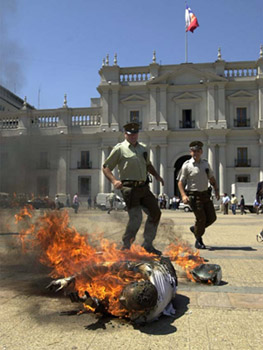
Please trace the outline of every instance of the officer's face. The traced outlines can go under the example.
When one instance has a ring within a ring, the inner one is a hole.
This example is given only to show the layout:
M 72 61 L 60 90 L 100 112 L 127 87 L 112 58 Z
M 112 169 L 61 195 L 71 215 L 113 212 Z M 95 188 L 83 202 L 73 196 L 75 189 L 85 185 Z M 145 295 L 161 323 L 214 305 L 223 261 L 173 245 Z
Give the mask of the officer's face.
M 125 139 L 134 146 L 136 145 L 138 138 L 138 133 L 129 134 L 125 133 Z
M 194 160 L 198 162 L 200 159 L 203 152 L 202 149 L 192 150 L 191 148 L 190 153 Z

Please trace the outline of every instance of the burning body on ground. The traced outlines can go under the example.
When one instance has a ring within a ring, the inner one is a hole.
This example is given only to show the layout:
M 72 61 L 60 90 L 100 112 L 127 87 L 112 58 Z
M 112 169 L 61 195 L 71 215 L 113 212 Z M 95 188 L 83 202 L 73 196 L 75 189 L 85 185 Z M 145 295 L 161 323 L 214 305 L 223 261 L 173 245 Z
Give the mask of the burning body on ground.
M 38 248 L 40 262 L 51 269 L 50 275 L 54 280 L 49 284 L 48 288 L 55 291 L 64 290 L 69 296 L 72 301 L 76 301 L 82 304 L 81 312 L 88 311 L 127 318 L 137 323 L 149 322 L 158 318 L 161 314 L 170 315 L 175 315 L 174 298 L 176 298 L 177 280 L 176 272 L 171 260 L 182 266 L 191 280 L 203 281 L 213 283 L 220 283 L 221 275 L 221 269 L 215 265 L 208 266 L 200 256 L 198 251 L 194 252 L 187 247 L 174 244 L 169 245 L 162 257 L 146 252 L 141 246 L 133 244 L 129 252 L 118 249 L 117 244 L 109 241 L 101 236 L 97 237 L 90 235 L 82 235 L 73 227 L 69 226 L 69 217 L 67 211 L 48 211 L 34 220 L 33 210 L 25 207 L 16 217 L 15 221 L 28 224 L 19 232 L 24 252 Z M 203 264 L 206 268 L 204 274 Z M 197 266 L 200 271 L 196 270 Z

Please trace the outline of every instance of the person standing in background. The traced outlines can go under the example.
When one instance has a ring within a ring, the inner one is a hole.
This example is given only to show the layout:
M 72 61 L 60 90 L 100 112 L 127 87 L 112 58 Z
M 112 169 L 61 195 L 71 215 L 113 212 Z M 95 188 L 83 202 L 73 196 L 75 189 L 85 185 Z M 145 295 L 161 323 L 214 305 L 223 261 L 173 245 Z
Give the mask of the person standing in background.
M 236 209 L 238 202 L 237 198 L 236 198 L 235 194 L 232 194 L 231 197 L 231 208 L 233 215 L 236 215 Z
M 223 195 L 222 200 L 223 205 L 224 215 L 228 215 L 228 210 L 230 199 L 228 195 L 226 194 L 228 193 L 224 193 L 224 197 Z
M 79 205 L 79 200 L 78 195 L 76 192 L 73 198 L 73 207 L 75 211 L 76 215 L 78 213 Z
M 246 214 L 245 207 L 245 200 L 243 195 L 241 195 L 240 205 L 240 209 L 241 215 Z

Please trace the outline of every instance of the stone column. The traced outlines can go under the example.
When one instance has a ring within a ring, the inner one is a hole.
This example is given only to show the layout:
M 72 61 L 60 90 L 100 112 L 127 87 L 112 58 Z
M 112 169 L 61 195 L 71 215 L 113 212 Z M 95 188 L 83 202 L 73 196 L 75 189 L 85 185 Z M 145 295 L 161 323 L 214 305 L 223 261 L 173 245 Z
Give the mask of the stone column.
M 161 126 L 167 127 L 167 120 L 166 116 L 167 110 L 167 102 L 166 97 L 167 99 L 166 92 L 167 86 L 165 85 L 166 86 L 162 86 L 160 90 L 160 126 L 163 127 Z
M 156 127 L 157 123 L 156 121 L 157 109 L 157 98 L 156 87 L 151 87 L 150 90 L 150 114 L 149 125 L 149 129 L 153 128 L 151 127 Z
M 225 177 L 226 179 L 226 163 L 225 144 L 220 144 L 219 147 L 219 189 L 220 195 L 221 195 L 226 192 L 225 183 L 226 185 Z
M 102 106 L 102 115 L 101 126 L 108 127 L 109 123 L 109 89 L 107 88 L 108 89 L 104 89 L 101 94 Z
M 117 87 L 112 87 L 112 95 L 111 93 L 112 101 L 112 111 L 111 124 L 111 128 L 115 128 L 117 132 L 119 129 L 118 111 L 119 103 L 119 86 L 115 86 Z
M 159 191 L 167 194 L 167 190 L 168 186 L 167 181 L 167 145 L 160 145 L 160 175 L 164 180 L 164 188 L 160 183 L 160 188 L 163 190 Z
M 258 92 L 258 98 L 259 102 L 258 106 L 259 108 L 259 120 L 257 122 L 259 128 L 262 128 L 263 126 L 263 87 L 259 87 Z
M 225 121 L 225 86 L 219 85 L 218 92 L 218 117 L 219 121 Z
M 59 148 L 58 159 L 57 179 L 57 193 L 60 194 L 66 195 L 68 192 L 68 156 L 68 152 L 67 147 L 64 146 Z
M 208 145 L 208 163 L 209 163 L 211 167 L 215 174 L 216 169 L 215 166 L 215 145 L 214 145 L 210 143 Z
M 150 149 L 150 160 L 154 168 L 157 170 L 156 167 L 156 145 L 152 145 Z M 150 188 L 153 193 L 158 195 L 157 190 L 157 183 L 155 178 L 153 176 L 152 178 L 153 180 L 151 184 L 150 182 Z
M 215 86 L 212 85 L 208 86 L 207 95 L 207 104 L 208 118 L 208 122 L 215 122 L 215 94 L 214 87 Z
M 108 181 L 103 173 L 101 169 L 102 169 L 104 163 L 107 156 L 107 147 L 102 147 L 101 150 L 101 158 L 100 167 L 99 172 L 100 170 L 99 177 L 99 191 L 100 193 L 104 193 L 105 191 L 105 187 L 106 181 Z
M 260 148 L 259 148 L 260 164 L 259 180 L 259 181 L 263 181 L 263 135 L 260 139 L 260 143 L 259 144 Z

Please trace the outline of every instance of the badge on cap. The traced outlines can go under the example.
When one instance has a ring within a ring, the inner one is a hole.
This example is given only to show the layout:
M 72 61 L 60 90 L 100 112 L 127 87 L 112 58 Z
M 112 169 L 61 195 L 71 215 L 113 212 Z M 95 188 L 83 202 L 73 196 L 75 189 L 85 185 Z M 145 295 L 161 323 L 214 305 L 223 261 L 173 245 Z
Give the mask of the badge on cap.
M 136 123 L 132 122 L 134 123 L 129 123 L 123 126 L 124 129 L 127 134 L 135 134 L 139 132 L 139 125 L 140 124 Z
M 203 145 L 204 144 L 200 141 L 194 141 L 190 143 L 189 146 L 191 150 L 197 150 L 202 149 Z

